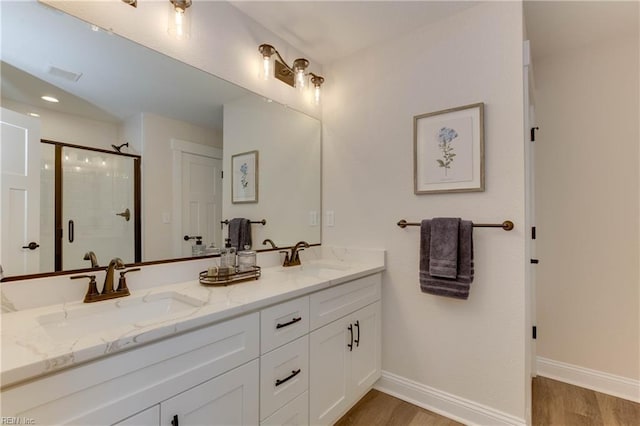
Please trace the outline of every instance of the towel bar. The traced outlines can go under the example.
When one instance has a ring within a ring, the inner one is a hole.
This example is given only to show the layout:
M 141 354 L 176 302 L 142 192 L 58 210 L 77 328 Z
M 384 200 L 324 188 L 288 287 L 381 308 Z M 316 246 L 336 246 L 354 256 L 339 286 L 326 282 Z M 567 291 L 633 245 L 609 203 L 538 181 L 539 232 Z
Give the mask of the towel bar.
M 499 224 L 473 224 L 473 227 L 497 228 L 501 228 L 506 231 L 511 231 L 514 227 L 514 222 L 507 220 Z M 397 224 L 401 228 L 405 228 L 408 226 L 421 226 L 421 223 L 408 222 L 404 218 L 397 222 Z
M 266 225 L 266 219 L 263 219 L 259 221 L 250 221 L 251 224 L 259 224 Z M 229 224 L 229 220 L 225 220 L 220 222 L 222 223 L 220 224 L 227 225 Z

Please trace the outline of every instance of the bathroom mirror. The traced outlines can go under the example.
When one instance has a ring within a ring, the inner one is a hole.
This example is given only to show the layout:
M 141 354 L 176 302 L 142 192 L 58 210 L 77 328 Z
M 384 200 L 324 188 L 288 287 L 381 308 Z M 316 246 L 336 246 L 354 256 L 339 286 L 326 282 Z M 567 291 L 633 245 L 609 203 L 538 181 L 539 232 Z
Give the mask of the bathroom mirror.
M 291 246 L 302 239 L 312 244 L 320 244 L 320 175 L 321 125 L 317 119 L 262 97 L 195 68 L 36 2 L 2 2 L 2 107 L 23 114 L 38 114 L 41 139 L 112 151 L 125 142 L 122 153 L 140 156 L 142 173 L 141 219 L 142 262 L 150 262 L 189 257 L 195 239 L 185 241 L 184 237 L 202 236 L 203 243 L 219 247 L 228 234 L 227 220 L 242 217 L 252 221 L 253 250 L 269 249 L 261 243 L 268 237 L 280 247 Z M 258 150 L 255 185 L 259 191 L 258 201 L 251 203 L 232 203 L 231 184 L 234 179 L 231 156 Z M 1 260 L 6 277 L 52 272 L 49 267 L 22 270 Z M 26 256 L 39 251 L 21 249 L 28 241 L 11 242 Z M 48 104 L 39 98 L 47 94 L 59 97 L 60 103 Z M 127 206 L 113 205 L 113 215 L 121 214 Z M 73 252 L 96 251 L 91 247 L 83 247 Z M 100 266 L 109 263 L 97 253 Z M 89 261 L 79 261 L 84 268 L 90 267 Z M 42 211 L 41 217 L 48 217 L 52 212 Z M 4 259 L 7 249 L 3 245 L 1 254 Z M 2 216 L 8 207 L 3 203 Z M 83 191 L 75 191 L 80 198 Z

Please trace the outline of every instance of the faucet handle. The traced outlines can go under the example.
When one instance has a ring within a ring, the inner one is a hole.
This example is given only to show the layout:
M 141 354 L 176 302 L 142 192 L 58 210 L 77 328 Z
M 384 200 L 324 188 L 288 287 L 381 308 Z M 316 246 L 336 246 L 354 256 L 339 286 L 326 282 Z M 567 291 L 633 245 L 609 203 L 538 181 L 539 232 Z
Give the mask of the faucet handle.
M 285 258 L 283 264 L 283 266 L 289 266 L 290 260 L 289 256 L 289 252 L 285 250 L 282 250 L 278 252 L 280 253 L 284 253 L 285 254 Z
M 92 301 L 95 297 L 99 295 L 97 288 L 96 275 L 80 275 L 76 276 L 73 276 L 69 279 L 76 279 L 89 278 L 90 282 L 89 283 L 88 289 L 84 299 L 84 302 Z
M 129 273 L 130 272 L 140 271 L 141 268 L 133 268 L 120 272 L 120 276 L 118 286 L 116 290 L 116 292 L 123 292 L 129 294 L 130 294 L 127 286 L 126 281 L 125 274 Z

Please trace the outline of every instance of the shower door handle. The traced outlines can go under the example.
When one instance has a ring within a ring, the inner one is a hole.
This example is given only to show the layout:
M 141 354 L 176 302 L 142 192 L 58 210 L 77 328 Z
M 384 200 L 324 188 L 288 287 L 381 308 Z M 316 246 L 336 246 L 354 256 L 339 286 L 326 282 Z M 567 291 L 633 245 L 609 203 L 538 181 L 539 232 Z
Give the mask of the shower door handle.
M 73 243 L 74 241 L 74 222 L 73 220 L 69 220 L 68 223 L 68 239 L 69 243 Z

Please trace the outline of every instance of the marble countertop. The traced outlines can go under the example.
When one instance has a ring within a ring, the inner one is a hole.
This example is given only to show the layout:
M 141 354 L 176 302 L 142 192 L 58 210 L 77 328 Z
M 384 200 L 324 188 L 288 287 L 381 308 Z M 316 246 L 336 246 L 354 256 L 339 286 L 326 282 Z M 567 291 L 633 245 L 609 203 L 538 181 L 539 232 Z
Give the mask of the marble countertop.
M 297 267 L 284 268 L 277 266 L 262 268 L 261 279 L 220 287 L 202 286 L 197 279 L 140 290 L 130 287 L 132 296 L 84 305 L 82 301 L 45 306 L 1 314 L 1 367 L 0 380 L 3 388 L 127 349 L 256 310 L 384 270 L 384 259 L 375 258 L 347 262 L 329 261 L 311 261 Z M 154 319 L 135 318 L 152 302 L 170 296 L 177 300 L 180 309 L 173 311 L 166 305 L 167 313 L 152 314 Z M 69 332 L 66 319 L 73 319 L 75 328 Z M 101 319 L 101 310 L 111 315 Z M 181 298 L 189 302 L 186 306 L 179 303 Z M 114 318 L 113 311 L 124 313 Z M 132 308 L 138 302 L 140 309 Z

